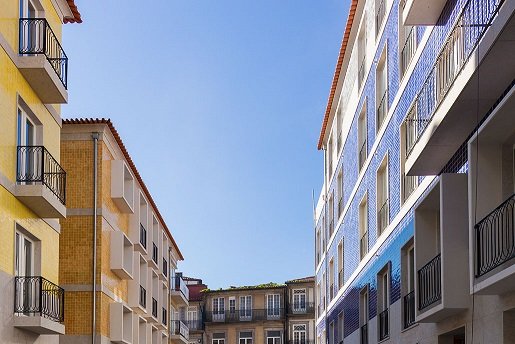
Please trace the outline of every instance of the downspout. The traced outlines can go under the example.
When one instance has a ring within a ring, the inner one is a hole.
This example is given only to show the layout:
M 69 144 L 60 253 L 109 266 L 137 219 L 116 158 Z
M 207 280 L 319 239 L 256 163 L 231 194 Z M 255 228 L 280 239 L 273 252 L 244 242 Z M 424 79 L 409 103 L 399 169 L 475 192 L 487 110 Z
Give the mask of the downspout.
M 329 180 L 328 173 L 330 173 L 327 168 L 328 164 L 327 163 L 327 147 L 325 146 L 323 147 L 324 155 L 324 191 L 324 223 L 325 225 L 323 229 L 324 231 L 323 235 L 325 239 L 324 241 L 325 247 L 323 248 L 325 252 L 324 259 L 324 268 L 325 274 L 324 285 L 325 303 L 324 301 L 325 314 L 324 318 L 325 324 L 325 343 L 329 343 L 329 334 L 327 314 L 328 297 L 327 276 L 328 278 L 327 263 L 328 256 L 327 245 L 328 241 L 327 234 L 328 211 L 327 206 L 327 197 L 328 193 L 327 186 Z
M 287 283 L 285 289 L 284 306 L 283 304 L 285 315 L 285 321 L 283 325 L 283 341 L 284 343 L 288 343 L 289 332 L 288 315 L 289 309 L 288 311 L 289 299 L 288 287 Z
M 96 259 L 97 251 L 97 200 L 98 196 L 97 187 L 98 161 L 98 145 L 99 133 L 92 133 L 94 155 L 93 160 L 94 169 L 93 176 L 94 197 L 93 208 L 93 267 L 92 290 L 93 293 L 92 298 L 92 344 L 95 344 L 96 340 L 96 277 L 97 263 Z

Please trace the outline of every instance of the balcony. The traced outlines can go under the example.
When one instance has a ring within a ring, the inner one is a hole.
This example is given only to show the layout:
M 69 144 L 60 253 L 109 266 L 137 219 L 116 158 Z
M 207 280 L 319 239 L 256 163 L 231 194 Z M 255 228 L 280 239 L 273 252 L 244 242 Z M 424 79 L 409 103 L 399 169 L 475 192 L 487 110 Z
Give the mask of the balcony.
M 414 324 L 415 324 L 415 293 L 416 292 L 412 291 L 411 292 L 404 296 L 403 299 L 403 329 L 406 329 L 410 327 Z
M 409 32 L 406 38 L 403 48 L 402 48 L 400 57 L 401 61 L 401 72 L 402 76 L 404 76 L 412 59 L 415 54 L 417 47 L 417 26 L 413 26 Z
M 110 321 L 110 339 L 112 343 L 128 344 L 133 342 L 133 332 L 135 320 L 131 309 L 123 304 L 119 302 L 114 302 L 109 305 Z M 138 330 L 139 328 L 139 321 L 138 323 Z
M 293 302 L 295 303 L 289 305 L 288 312 L 288 314 L 293 315 L 297 315 L 314 314 L 315 310 L 315 306 L 314 302 Z
M 171 322 L 171 338 L 174 342 L 178 340 L 179 341 L 186 343 L 188 343 L 189 337 L 189 330 L 186 324 L 182 321 L 178 320 L 175 320 Z
M 367 324 L 362 324 L 360 328 L 360 344 L 368 344 L 368 328 Z
M 189 304 L 189 290 L 186 284 L 182 278 L 182 275 L 176 275 L 176 276 L 172 278 L 172 287 L 170 291 L 171 296 L 172 300 L 178 304 L 183 304 L 181 305 L 188 306 Z
M 365 138 L 364 142 L 362 142 L 359 152 L 359 170 L 360 172 L 363 167 L 367 158 L 367 141 Z
M 417 176 L 411 176 L 403 175 L 403 202 L 405 202 L 417 188 L 419 183 L 419 177 Z
M 469 289 L 468 228 L 468 197 L 467 174 L 442 174 L 436 179 L 416 206 L 414 219 L 415 233 L 415 264 L 417 275 L 415 281 L 416 299 L 416 322 L 438 322 L 447 317 L 461 312 L 469 307 L 470 299 Z
M 228 323 L 244 322 L 259 321 L 264 321 L 281 320 L 281 321 L 285 318 L 284 309 L 282 308 L 272 308 L 268 309 L 254 309 L 236 310 L 214 311 L 205 311 L 205 322 Z
M 366 231 L 362 236 L 360 240 L 360 258 L 363 259 L 364 257 L 368 252 L 368 231 Z
M 43 103 L 56 104 L 67 103 L 67 89 L 68 59 L 58 40 L 45 18 L 21 18 L 19 22 L 19 57 L 17 63 L 19 70 Z
M 37 214 L 40 218 L 62 218 L 66 217 L 65 197 L 66 195 L 66 173 L 44 146 L 17 146 L 17 167 L 15 193 L 18 199 Z
M 432 25 L 436 24 L 439 17 L 444 7 L 446 0 L 434 0 L 430 1 L 420 0 L 406 0 L 401 8 L 402 14 L 403 25 Z
M 389 199 L 387 198 L 384 202 L 379 210 L 377 215 L 378 227 L 378 231 L 379 235 L 384 231 L 389 224 Z
M 376 112 L 376 122 L 377 132 L 380 129 L 386 117 L 388 110 L 388 89 L 386 89 L 383 94 Z
M 389 337 L 389 309 L 387 309 L 378 314 L 379 325 L 379 341 L 384 340 Z
M 515 4 L 511 1 L 494 0 L 484 3 L 473 1 L 467 1 L 439 53 L 414 101 L 416 121 L 412 121 L 414 127 L 410 130 L 414 137 L 413 147 L 407 151 L 405 170 L 408 175 L 438 175 L 446 164 L 513 81 L 515 67 L 511 57 L 515 55 L 515 42 L 512 38 L 515 33 L 515 19 L 512 15 L 515 10 Z M 418 1 L 425 4 L 430 2 Z
M 30 331 L 39 334 L 65 334 L 65 328 L 63 324 L 64 320 L 64 291 L 63 289 L 40 276 L 17 276 L 14 280 L 14 312 L 16 316 L 13 319 L 14 327 Z
M 375 28 L 376 37 L 378 36 L 380 29 L 384 20 L 384 19 L 386 12 L 386 0 L 381 0 L 376 13 L 375 19 L 376 29 Z
M 185 321 L 186 324 L 190 332 L 196 331 L 200 331 L 204 330 L 204 328 L 203 321 L 200 319 L 196 320 L 189 320 Z
M 112 231 L 110 237 L 110 267 L 113 272 L 120 278 L 129 280 L 133 278 L 133 272 L 134 252 L 132 243 L 123 231 L 117 230 L 119 231 Z
M 316 341 L 314 340 L 298 339 L 294 340 L 296 339 L 292 340 L 288 340 L 287 343 L 290 344 L 316 344 Z

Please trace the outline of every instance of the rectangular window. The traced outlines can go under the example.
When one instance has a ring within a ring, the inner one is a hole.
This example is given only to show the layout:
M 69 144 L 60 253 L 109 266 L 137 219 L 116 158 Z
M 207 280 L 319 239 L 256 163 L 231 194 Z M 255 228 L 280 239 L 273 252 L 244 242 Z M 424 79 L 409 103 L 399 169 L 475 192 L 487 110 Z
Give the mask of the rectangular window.
M 250 331 L 239 332 L 239 344 L 252 344 L 253 342 L 253 333 Z
M 378 306 L 379 340 L 383 340 L 389 336 L 389 305 L 390 283 L 390 273 L 389 264 L 383 268 L 378 275 Z
M 378 235 L 379 237 L 389 224 L 389 201 L 388 178 L 388 155 L 386 155 L 380 165 L 376 175 L 377 187 L 376 193 L 377 195 L 377 207 L 378 211 L 377 216 L 377 223 Z
M 360 237 L 360 257 L 362 260 L 368 252 L 368 208 L 367 195 L 365 195 L 362 200 L 359 206 L 359 231 Z
M 267 331 L 267 344 L 281 344 L 281 331 L 279 330 L 270 330 L 272 331 Z
M 360 293 L 360 306 L 359 304 L 360 310 L 360 336 L 362 344 L 368 344 L 368 331 L 369 309 L 369 294 L 368 289 L 369 289 L 368 285 L 362 289 Z
M 33 276 L 34 272 L 34 242 L 25 235 L 20 232 L 16 231 L 15 240 L 16 247 L 15 252 L 15 272 L 16 276 Z
M 236 301 L 235 297 L 230 297 L 229 300 L 229 313 L 231 314 L 235 314 L 236 312 Z
M 335 267 L 334 263 L 334 259 L 331 258 L 330 262 L 329 263 L 329 301 L 331 301 L 334 297 L 334 271 Z
M 386 11 L 386 0 L 376 0 L 375 2 L 376 14 L 375 18 L 376 30 L 376 38 L 378 38 L 378 35 L 385 17 Z
M 279 318 L 280 316 L 280 294 L 271 294 L 267 295 L 267 318 Z
M 328 208 L 329 228 L 329 238 L 332 236 L 334 229 L 334 189 L 329 196 Z
M 293 312 L 296 313 L 305 313 L 306 311 L 306 290 L 304 289 L 294 289 L 293 292 Z
M 331 321 L 329 325 L 329 344 L 335 344 L 335 339 L 334 332 L 335 330 L 334 321 Z
M 225 333 L 213 333 L 212 344 L 225 344 Z
M 338 246 L 338 289 L 342 288 L 344 284 L 344 255 L 343 251 L 344 239 L 342 238 Z
M 358 91 L 361 89 L 365 81 L 366 54 L 367 37 L 366 18 L 366 13 L 364 13 L 358 37 L 358 69 Z
M 343 214 L 343 206 L 344 208 L 343 197 L 344 193 L 343 186 L 343 164 L 342 166 L 339 173 L 338 174 L 337 180 L 338 196 L 338 207 L 337 205 L 338 220 Z
M 338 109 L 336 113 L 336 124 L 337 132 L 336 130 L 337 138 L 337 150 L 338 158 L 341 151 L 343 138 L 341 136 L 343 117 L 343 106 L 340 101 L 340 103 Z
M 367 158 L 367 118 L 366 113 L 367 108 L 366 99 L 365 101 L 360 114 L 358 118 L 358 138 L 359 172 L 364 165 Z
M 306 325 L 304 324 L 301 324 L 297 325 L 293 325 L 293 344 L 306 344 L 307 340 L 306 335 Z
M 221 298 L 213 298 L 213 316 L 214 320 L 219 321 L 223 320 L 225 317 L 225 300 L 222 296 Z
M 343 311 L 338 314 L 338 335 L 339 343 L 342 343 L 344 338 L 344 320 Z
M 318 265 L 320 261 L 321 251 L 321 238 L 320 229 L 321 228 L 317 227 L 316 234 L 316 265 Z
M 333 164 L 332 166 L 333 160 L 333 144 L 332 133 L 329 135 L 331 135 L 328 142 L 327 157 L 326 155 L 327 161 L 328 170 L 327 173 L 327 180 L 330 180 L 333 170 Z
M 376 115 L 376 132 L 378 132 L 382 125 L 386 117 L 388 110 L 388 85 L 387 62 L 387 45 L 385 45 L 378 61 L 376 73 L 376 102 L 377 106 Z
M 248 295 L 249 296 L 240 296 L 239 301 L 240 318 L 247 319 L 251 319 L 252 315 L 252 296 Z

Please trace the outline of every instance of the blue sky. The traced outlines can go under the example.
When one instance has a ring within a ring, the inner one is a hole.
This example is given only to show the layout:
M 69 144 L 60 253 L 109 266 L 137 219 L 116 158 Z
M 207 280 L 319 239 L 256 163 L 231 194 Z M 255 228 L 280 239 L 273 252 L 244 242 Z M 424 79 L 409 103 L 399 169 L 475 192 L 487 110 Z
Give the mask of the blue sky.
M 69 104 L 63 107 L 63 117 L 108 117 L 112 119 L 186 259 L 178 267 L 187 275 L 201 278 L 212 288 L 283 281 L 314 274 L 312 204 L 311 195 L 313 188 L 317 196 L 322 183 L 323 156 L 316 146 L 348 10 L 348 0 L 277 0 L 241 1 L 217 0 L 94 1 L 78 0 L 78 5 L 85 23 L 65 25 L 64 47 L 69 59 Z

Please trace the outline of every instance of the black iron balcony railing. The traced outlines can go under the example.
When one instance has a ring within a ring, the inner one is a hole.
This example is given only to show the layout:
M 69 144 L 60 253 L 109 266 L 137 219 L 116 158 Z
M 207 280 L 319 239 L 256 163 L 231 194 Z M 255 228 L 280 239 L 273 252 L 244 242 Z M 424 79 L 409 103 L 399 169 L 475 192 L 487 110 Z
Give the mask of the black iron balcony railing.
M 362 89 L 361 88 L 364 83 L 365 73 L 366 57 L 364 56 L 360 64 L 360 66 L 358 72 L 358 89 Z
M 152 316 L 155 318 L 157 318 L 158 314 L 157 300 L 153 297 L 152 298 Z
M 162 324 L 166 326 L 167 324 L 167 309 L 163 307 L 162 308 Z
M 178 291 L 182 292 L 181 293 L 186 299 L 187 301 L 189 298 L 189 290 L 186 284 L 182 278 L 182 277 L 178 275 L 177 274 L 173 280 L 173 290 Z
M 362 324 L 360 328 L 360 344 L 368 344 L 368 328 L 367 324 Z
M 364 165 L 367 158 L 367 141 L 365 138 L 364 142 L 362 142 L 359 152 L 359 171 L 361 171 L 361 170 Z
M 475 225 L 475 241 L 476 269 L 475 274 L 476 278 L 484 275 L 505 263 L 515 257 L 515 193 Z
M 164 276 L 168 276 L 168 263 L 166 259 L 164 257 L 163 260 L 163 272 Z
M 295 303 L 289 305 L 288 309 L 288 313 L 291 314 L 313 314 L 315 309 L 315 305 L 314 302 L 293 302 Z
M 411 61 L 416 51 L 417 47 L 417 26 L 412 26 L 407 36 L 403 47 L 401 53 L 401 75 L 404 76 Z
M 142 286 L 140 285 L 139 301 L 139 305 L 144 308 L 146 308 L 146 289 Z
M 42 18 L 20 18 L 19 23 L 19 54 L 28 55 L 32 55 L 43 54 L 49 62 L 65 88 L 67 88 L 67 75 L 68 59 L 57 38 L 51 28 L 46 19 Z
M 56 322 L 64 322 L 64 289 L 56 285 L 42 277 L 38 276 L 16 276 L 14 281 L 15 285 L 15 292 L 14 313 L 20 315 L 34 316 L 38 315 L 49 319 Z
M 173 320 L 171 323 L 171 331 L 172 335 L 179 335 L 181 336 L 187 340 L 189 339 L 189 329 L 186 324 L 182 321 L 178 320 Z
M 199 319 L 200 320 L 189 320 L 185 321 L 186 324 L 190 331 L 199 331 L 204 329 L 203 322 L 203 321 Z
M 441 255 L 439 254 L 418 271 L 418 307 L 421 311 L 441 299 Z
M 424 132 L 437 109 L 456 79 L 484 34 L 495 17 L 504 0 L 499 0 L 489 1 L 483 5 L 480 5 L 475 1 L 468 0 L 455 24 L 445 42 L 422 87 L 416 97 L 415 102 L 420 123 L 417 124 L 421 126 L 416 130 L 415 143 Z M 412 152 L 408 149 L 408 155 Z
M 411 326 L 415 323 L 415 295 L 414 291 L 412 291 L 403 297 L 403 328 L 405 329 Z
M 158 248 L 157 246 L 153 241 L 152 245 L 153 243 L 152 252 L 152 259 L 155 263 L 157 266 L 158 262 Z
M 387 308 L 379 314 L 379 340 L 383 340 L 389 337 L 389 309 Z
M 288 340 L 287 343 L 290 344 L 314 344 L 316 343 L 315 340 L 299 339 L 295 339 L 291 340 Z
M 139 241 L 142 246 L 146 249 L 147 245 L 147 232 L 144 226 L 140 223 Z
M 48 188 L 59 200 L 64 205 L 66 201 L 66 172 L 46 149 L 44 146 L 17 146 L 17 173 L 16 178 L 17 182 L 25 184 L 40 183 Z
M 361 236 L 360 243 L 360 254 L 361 260 L 368 252 L 368 231 L 364 231 L 366 232 Z
M 340 195 L 340 197 L 338 203 L 338 218 L 340 218 L 343 213 L 344 204 L 343 201 L 343 195 Z
M 418 176 L 409 176 L 404 174 L 403 177 L 403 200 L 406 201 L 409 197 L 415 190 L 418 186 L 419 182 L 418 181 Z
M 390 199 L 386 198 L 378 212 L 377 219 L 378 217 L 378 231 L 380 235 L 384 230 L 385 230 L 389 223 L 389 200 Z
M 274 320 L 280 320 L 284 319 L 285 313 L 283 308 L 271 308 L 267 309 L 248 309 L 240 310 L 232 309 L 234 310 L 216 311 L 205 311 L 204 317 L 206 322 L 223 322 L 227 323 L 240 322 L 259 321 Z
M 388 110 L 388 89 L 387 87 L 383 94 L 378 107 L 377 108 L 376 114 L 377 132 L 380 129 L 386 117 Z
M 405 156 L 408 157 L 415 145 L 418 139 L 425 127 L 429 121 L 428 119 L 420 118 L 418 113 L 416 103 L 411 108 L 405 120 L 405 137 L 406 149 Z
M 385 16 L 386 10 L 386 2 L 385 0 L 381 0 L 381 1 L 377 10 L 375 19 L 376 27 L 375 34 L 376 32 L 376 38 L 378 35 Z

